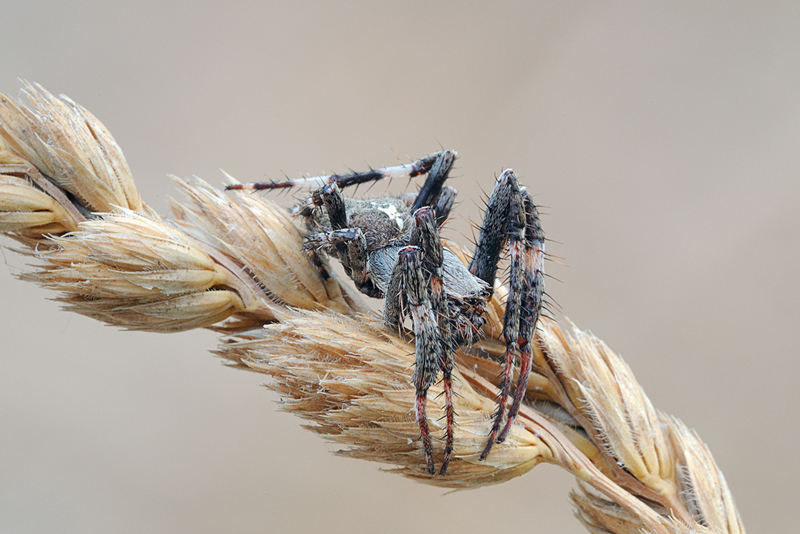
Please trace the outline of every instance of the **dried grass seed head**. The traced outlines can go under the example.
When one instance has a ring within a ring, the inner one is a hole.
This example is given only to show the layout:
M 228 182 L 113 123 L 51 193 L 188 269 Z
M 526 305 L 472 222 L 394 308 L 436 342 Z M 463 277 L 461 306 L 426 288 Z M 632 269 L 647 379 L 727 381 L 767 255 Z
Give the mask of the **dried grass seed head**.
M 33 165 L 62 188 L 76 196 L 90 211 L 107 212 L 118 206 L 134 210 L 143 210 L 144 206 L 121 150 L 109 132 L 91 113 L 63 95 L 58 99 L 36 84 L 26 84 L 22 92 L 30 102 L 28 107 L 0 94 L 0 134 L 12 150 Z

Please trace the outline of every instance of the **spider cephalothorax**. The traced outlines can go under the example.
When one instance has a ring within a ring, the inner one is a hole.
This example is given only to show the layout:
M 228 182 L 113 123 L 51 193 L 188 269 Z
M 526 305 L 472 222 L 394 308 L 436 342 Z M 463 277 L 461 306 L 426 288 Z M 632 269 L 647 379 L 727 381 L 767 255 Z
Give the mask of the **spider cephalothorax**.
M 468 266 L 464 266 L 453 253 L 442 245 L 438 234 L 453 206 L 456 190 L 444 185 L 456 156 L 455 151 L 442 151 L 409 164 L 364 172 L 266 183 L 229 186 L 230 189 L 275 189 L 315 183 L 321 186 L 296 210 L 306 221 L 309 233 L 305 241 L 306 249 L 325 275 L 319 254 L 327 254 L 338 259 L 359 290 L 372 297 L 384 299 L 384 319 L 389 327 L 400 328 L 405 317 L 410 317 L 415 338 L 415 368 L 412 381 L 416 389 L 415 414 L 419 424 L 428 471 L 434 473 L 433 449 L 426 414 L 427 393 L 441 372 L 445 398 L 445 445 L 440 474 L 445 475 L 453 450 L 454 420 L 451 377 L 456 348 L 474 343 L 484 322 L 485 303 L 492 293 L 501 256 L 507 249 L 509 260 L 509 290 L 503 324 L 503 337 L 506 347 L 500 393 L 491 431 L 481 459 L 488 455 L 494 442 L 504 440 L 516 416 L 526 389 L 532 362 L 531 342 L 542 307 L 544 240 L 536 206 L 510 169 L 503 172 L 497 180 L 487 204 L 477 245 Z M 340 190 L 344 187 L 390 177 L 412 177 L 427 173 L 427 179 L 417 194 L 359 200 L 344 197 Z M 520 359 L 520 373 L 503 429 L 503 424 L 517 353 Z

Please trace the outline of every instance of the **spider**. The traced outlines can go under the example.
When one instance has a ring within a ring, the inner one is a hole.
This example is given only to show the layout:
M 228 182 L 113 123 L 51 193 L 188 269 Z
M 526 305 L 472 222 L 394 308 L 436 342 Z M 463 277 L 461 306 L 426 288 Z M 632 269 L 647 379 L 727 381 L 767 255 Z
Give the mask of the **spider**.
M 384 298 L 383 319 L 390 328 L 402 329 L 403 321 L 410 316 L 415 340 L 415 368 L 411 379 L 416 391 L 414 407 L 428 473 L 435 474 L 433 449 L 426 412 L 427 392 L 442 373 L 446 423 L 443 456 L 439 474 L 445 475 L 453 453 L 454 421 L 452 378 L 455 350 L 474 344 L 485 321 L 483 317 L 487 300 L 491 297 L 502 253 L 507 250 L 509 261 L 508 291 L 502 334 L 506 346 L 497 405 L 488 439 L 480 458 L 485 460 L 494 443 L 505 440 L 525 394 L 532 363 L 531 341 L 542 309 L 545 240 L 535 205 L 510 168 L 501 173 L 488 200 L 477 244 L 468 266 L 464 266 L 454 253 L 442 245 L 439 234 L 453 207 L 457 191 L 445 184 L 457 155 L 455 151 L 445 150 L 405 165 L 345 174 L 272 182 L 229 185 L 226 189 L 247 190 L 267 190 L 317 184 L 319 188 L 294 210 L 306 221 L 308 232 L 303 246 L 324 276 L 328 276 L 321 259 L 327 254 L 338 259 L 359 290 L 370 297 Z M 426 174 L 427 178 L 417 194 L 364 199 L 345 198 L 341 188 L 392 177 L 410 178 Z M 520 359 L 520 372 L 507 416 L 506 411 L 517 353 Z

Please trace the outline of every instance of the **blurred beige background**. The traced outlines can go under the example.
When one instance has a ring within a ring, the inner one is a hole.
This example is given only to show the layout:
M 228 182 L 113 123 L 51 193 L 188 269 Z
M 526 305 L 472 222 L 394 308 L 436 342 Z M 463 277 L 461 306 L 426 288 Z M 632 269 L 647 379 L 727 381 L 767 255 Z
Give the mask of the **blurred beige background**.
M 389 164 L 447 147 L 460 151 L 453 184 L 460 190 L 459 218 L 450 225 L 455 236 L 480 218 L 479 195 L 504 167 L 513 167 L 543 206 L 550 252 L 565 259 L 549 263 L 549 292 L 567 317 L 598 335 L 627 360 L 657 408 L 681 417 L 708 443 L 725 474 L 750 532 L 798 532 L 798 351 L 800 332 L 800 4 L 793 2 L 713 3 L 521 2 L 488 7 L 488 3 L 229 3 L 140 2 L 136 7 L 97 2 L 5 2 L 0 33 L 0 92 L 17 96 L 20 76 L 77 100 L 100 118 L 121 143 L 145 199 L 160 212 L 175 189 L 165 175 L 197 176 L 220 185 L 222 168 L 242 181 Z M 25 258 L 3 249 L 0 279 L 0 533 L 412 532 L 582 532 L 566 500 L 572 479 L 548 465 L 502 486 L 449 494 L 381 472 L 379 466 L 335 457 L 335 448 L 302 429 L 300 421 L 275 409 L 276 396 L 260 387 L 264 377 L 227 369 L 210 354 L 217 337 L 209 332 L 163 335 L 119 331 L 60 310 L 41 289 L 13 278 L 28 269 Z

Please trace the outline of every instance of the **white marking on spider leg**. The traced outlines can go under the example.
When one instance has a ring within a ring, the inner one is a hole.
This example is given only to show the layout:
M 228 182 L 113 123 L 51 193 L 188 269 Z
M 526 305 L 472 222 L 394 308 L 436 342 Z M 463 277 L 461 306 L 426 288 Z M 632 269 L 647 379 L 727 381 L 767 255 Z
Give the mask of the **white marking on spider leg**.
M 387 167 L 379 170 L 383 174 L 383 179 L 402 178 L 408 178 L 410 175 L 414 167 L 414 163 L 391 167 Z
M 330 176 L 318 176 L 316 177 L 305 177 L 288 180 L 284 182 L 296 187 L 301 187 L 316 188 L 331 183 Z
M 325 175 L 323 176 L 305 177 L 289 180 L 285 182 L 297 187 L 319 187 L 333 182 L 333 177 L 342 175 Z M 381 173 L 379 180 L 398 178 L 409 178 L 410 175 L 414 168 L 414 163 L 396 166 L 375 170 Z

